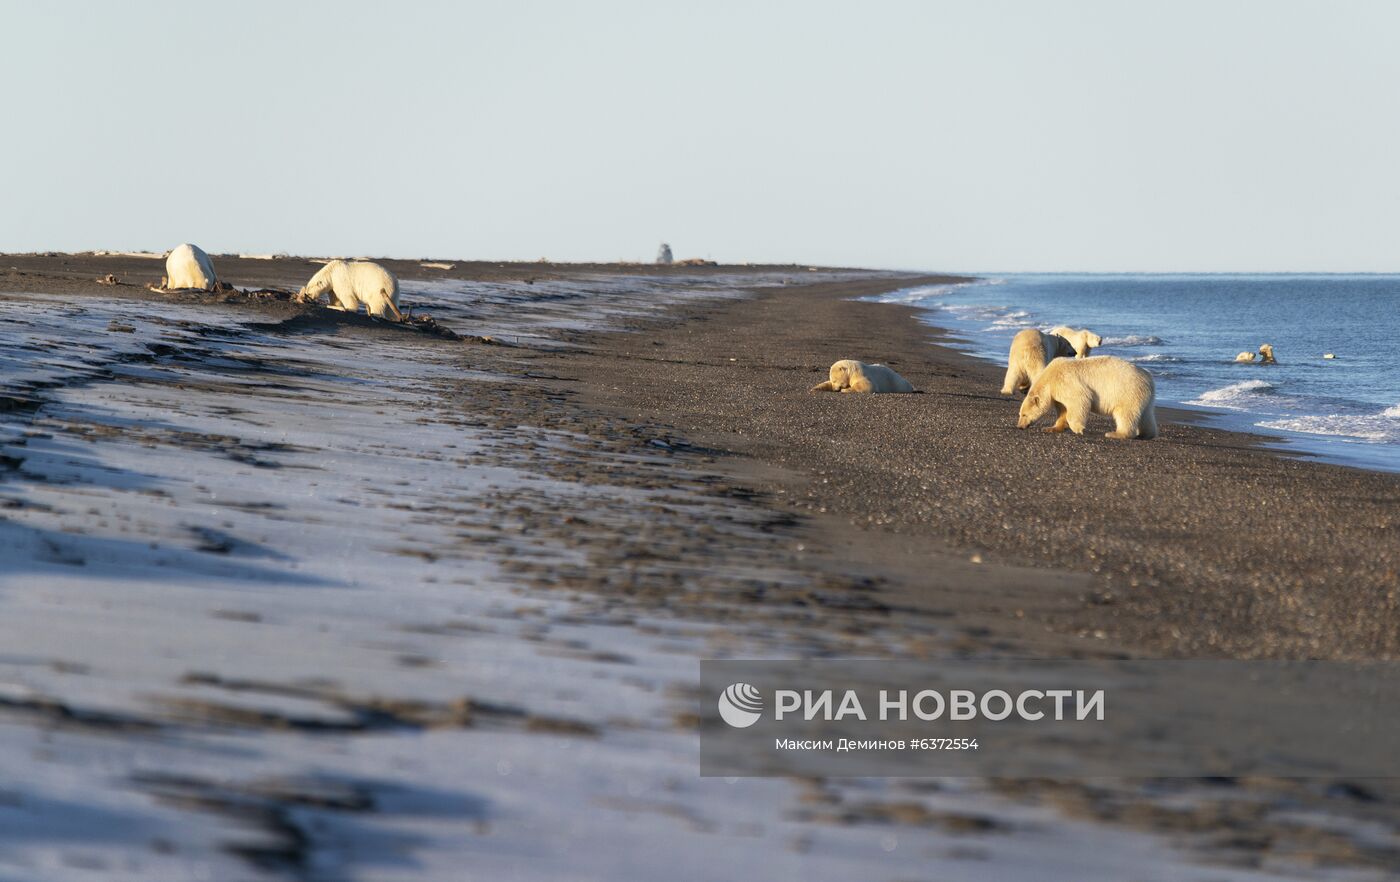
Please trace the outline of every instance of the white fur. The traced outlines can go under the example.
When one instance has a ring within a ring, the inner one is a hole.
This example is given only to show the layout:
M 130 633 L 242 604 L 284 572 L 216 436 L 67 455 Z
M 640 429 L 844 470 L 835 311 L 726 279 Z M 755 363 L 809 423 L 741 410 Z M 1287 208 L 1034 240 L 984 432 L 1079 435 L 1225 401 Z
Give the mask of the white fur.
M 1012 342 L 1009 353 L 1007 370 L 1001 393 L 1009 396 L 1016 391 L 1028 389 L 1048 363 L 1055 358 L 1073 356 L 1075 352 L 1069 342 L 1055 334 L 1047 334 L 1035 329 L 1026 329 L 1017 333 Z
M 328 290 L 335 296 L 331 308 L 354 312 L 363 304 L 370 315 L 383 318 L 388 311 L 397 322 L 404 318 L 398 309 L 399 281 L 387 270 L 374 262 L 331 260 L 324 265 L 297 294 L 298 300 L 315 301 Z
M 1272 344 L 1265 343 L 1260 345 L 1258 362 L 1265 364 L 1276 364 Z M 1234 360 L 1238 363 L 1252 363 L 1256 361 L 1256 355 L 1252 352 L 1245 351 L 1238 354 Z
M 211 261 L 207 254 L 197 246 L 185 242 L 173 249 L 166 258 L 166 275 L 161 287 L 168 290 L 189 289 L 210 290 L 214 288 L 218 281 Z
M 1074 351 L 1075 357 L 1080 358 L 1087 358 L 1093 349 L 1102 346 L 1102 337 L 1088 329 L 1074 329 L 1067 326 L 1060 326 L 1053 329 L 1051 333 L 1061 337 L 1067 341 Z
M 889 367 L 881 364 L 868 364 L 853 360 L 842 360 L 834 363 L 829 370 L 829 380 L 813 387 L 810 391 L 834 391 L 846 393 L 910 393 L 914 391 L 912 384 Z
M 1061 432 L 1067 429 L 1082 436 L 1090 413 L 1113 416 L 1116 430 L 1104 436 L 1115 439 L 1155 438 L 1158 433 L 1155 417 L 1155 384 L 1148 372 L 1120 358 L 1109 356 L 1082 359 L 1059 359 L 1051 362 L 1033 383 L 1020 407 L 1018 428 L 1025 429 L 1053 410 L 1058 415 L 1055 425 L 1045 428 L 1046 432 Z

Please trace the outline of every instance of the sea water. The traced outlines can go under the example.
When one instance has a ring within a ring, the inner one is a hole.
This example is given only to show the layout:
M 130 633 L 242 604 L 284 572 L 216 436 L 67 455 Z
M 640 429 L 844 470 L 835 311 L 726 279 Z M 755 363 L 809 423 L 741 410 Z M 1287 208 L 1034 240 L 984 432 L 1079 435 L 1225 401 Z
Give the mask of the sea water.
M 1210 413 L 1212 425 L 1262 433 L 1335 462 L 1394 471 L 1400 465 L 1400 275 L 1011 275 L 989 276 L 970 283 L 906 289 L 872 299 L 918 306 L 929 323 L 956 332 L 960 347 L 1004 365 L 1012 336 L 1022 328 L 1086 327 L 1103 336 L 1104 345 L 1093 354 L 1118 356 L 1140 365 L 1154 375 L 1158 402 Z M 1235 363 L 1237 353 L 1256 350 L 1265 342 L 1273 345 L 1277 364 Z

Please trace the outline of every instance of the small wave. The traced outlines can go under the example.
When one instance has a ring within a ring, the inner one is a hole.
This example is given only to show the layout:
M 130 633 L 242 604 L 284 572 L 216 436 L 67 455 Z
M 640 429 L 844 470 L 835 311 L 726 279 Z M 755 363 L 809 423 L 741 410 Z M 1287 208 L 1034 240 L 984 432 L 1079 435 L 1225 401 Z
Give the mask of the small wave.
M 1026 311 L 1018 310 L 1006 313 L 994 319 L 991 324 L 991 328 L 1001 329 L 1014 327 L 1019 328 L 1026 325 L 1026 320 L 1031 314 Z
M 1130 335 L 1121 337 L 1104 337 L 1102 345 L 1106 347 L 1111 346 L 1125 347 L 1140 346 L 1156 346 L 1163 345 L 1164 341 L 1159 337 L 1151 335 Z
M 1027 320 L 1031 314 L 1027 311 L 1014 309 L 1007 306 L 994 306 L 975 304 L 943 304 L 942 309 L 963 320 L 989 322 L 989 330 L 998 330 L 1010 327 L 1022 327 L 1028 324 Z
M 1400 404 L 1374 415 L 1352 415 L 1340 414 L 1303 416 L 1260 422 L 1259 427 L 1311 434 L 1346 437 L 1370 443 L 1400 443 Z
M 1273 392 L 1275 388 L 1272 383 L 1255 379 L 1232 384 L 1202 393 L 1198 398 L 1186 403 L 1201 406 L 1242 410 L 1246 409 L 1246 403 L 1252 400 L 1257 400 L 1262 395 Z
M 1003 284 L 1006 279 L 979 279 L 970 281 L 929 285 L 900 289 L 889 292 L 857 298 L 863 301 L 919 306 L 957 292 L 961 289 Z M 945 306 L 940 301 L 937 306 Z
M 1179 363 L 1184 360 L 1179 357 L 1170 355 L 1153 353 L 1148 355 L 1130 357 L 1125 360 L 1136 363 L 1140 362 L 1153 363 Z

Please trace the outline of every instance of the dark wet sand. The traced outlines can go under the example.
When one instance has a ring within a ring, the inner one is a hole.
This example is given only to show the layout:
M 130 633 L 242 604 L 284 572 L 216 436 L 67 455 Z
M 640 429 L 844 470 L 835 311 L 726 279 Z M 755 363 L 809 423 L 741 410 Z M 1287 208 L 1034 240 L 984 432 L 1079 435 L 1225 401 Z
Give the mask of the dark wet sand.
M 942 332 L 919 323 L 909 307 L 850 302 L 851 297 L 947 278 L 854 274 L 845 282 L 758 289 L 752 299 L 687 305 L 622 332 L 577 335 L 569 352 L 474 347 L 480 367 L 529 378 L 491 404 L 522 424 L 568 423 L 581 432 L 615 432 L 618 425 L 679 440 L 678 463 L 718 471 L 787 524 L 796 558 L 814 577 L 868 575 L 889 607 L 943 626 L 953 651 L 1058 655 L 1070 653 L 1201 656 L 1366 658 L 1400 656 L 1400 477 L 1303 461 L 1260 449 L 1249 436 L 1201 428 L 1164 409 L 1161 438 L 1148 442 L 1107 441 L 1108 420 L 1096 421 L 1084 438 L 1015 430 L 1016 402 L 998 396 L 1002 370 L 938 344 Z M 0 287 L 4 290 L 159 297 L 141 287 L 162 273 L 159 260 L 107 256 L 7 255 L 0 258 Z M 385 261 L 402 278 L 452 277 L 506 282 L 599 273 L 803 272 L 794 267 L 658 268 L 650 266 L 459 263 L 450 271 L 423 269 L 417 261 Z M 848 357 L 890 363 L 924 394 L 903 396 L 809 394 L 831 361 Z M 244 260 L 215 256 L 221 275 L 244 286 L 298 287 L 315 268 L 302 259 Z M 308 309 L 273 298 L 246 305 L 282 318 Z M 238 308 L 241 294 L 194 297 Z M 125 285 L 99 287 L 94 279 L 110 271 Z

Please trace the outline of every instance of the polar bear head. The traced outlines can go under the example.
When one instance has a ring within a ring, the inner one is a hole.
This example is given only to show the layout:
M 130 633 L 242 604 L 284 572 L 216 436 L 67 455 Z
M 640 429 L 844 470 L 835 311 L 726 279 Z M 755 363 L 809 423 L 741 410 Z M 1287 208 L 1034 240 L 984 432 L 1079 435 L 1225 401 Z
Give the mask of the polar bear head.
M 853 376 L 860 376 L 863 372 L 863 365 L 858 361 L 846 359 L 838 361 L 832 364 L 829 371 L 829 380 L 831 391 L 839 391 L 851 386 Z
M 1032 388 L 1028 392 L 1020 407 L 1017 428 L 1024 430 L 1049 413 L 1053 406 L 1053 398 L 1043 391 Z
M 856 363 L 850 360 L 841 360 L 833 364 L 829 371 L 829 379 L 834 389 L 838 390 L 850 386 L 852 375 L 860 373 L 859 368 Z
M 322 294 L 333 288 L 333 281 L 332 277 L 337 268 L 344 265 L 344 260 L 331 260 L 324 264 L 321 269 L 317 271 L 304 287 L 300 289 L 294 299 L 299 302 L 308 302 L 317 300 Z

